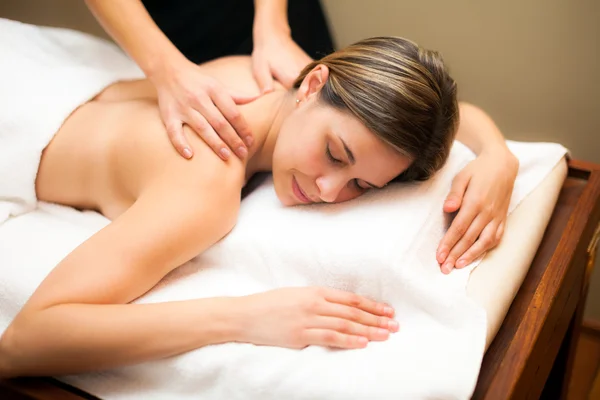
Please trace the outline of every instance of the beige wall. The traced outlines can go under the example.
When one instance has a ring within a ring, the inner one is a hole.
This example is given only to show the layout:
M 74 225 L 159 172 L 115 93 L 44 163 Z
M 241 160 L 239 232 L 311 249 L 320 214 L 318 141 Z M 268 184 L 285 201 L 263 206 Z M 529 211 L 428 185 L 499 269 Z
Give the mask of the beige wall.
M 107 36 L 86 7 L 84 0 L 0 0 L 0 17 L 21 21 L 33 24 L 65 27 L 80 30 L 100 36 L 107 37 Z
M 600 0 L 510 0 L 498 1 L 446 0 L 323 0 L 338 47 L 342 47 L 362 38 L 380 35 L 396 35 L 409 38 L 426 47 L 441 51 L 459 85 L 460 98 L 482 106 L 495 120 L 508 139 L 559 142 L 570 148 L 575 157 L 600 163 Z M 586 316 L 600 319 L 600 260 L 592 279 L 586 312 Z
M 556 141 L 569 147 L 575 157 L 600 163 L 600 44 L 600 0 L 510 0 L 500 1 L 444 0 L 323 0 L 338 45 L 343 46 L 361 38 L 378 35 L 398 35 L 408 37 L 427 47 L 441 51 L 459 84 L 461 98 L 479 105 L 490 113 L 508 138 L 517 140 Z M 103 36 L 103 31 L 88 12 L 82 0 L 0 0 L 0 16 L 33 23 L 71 27 Z M 600 264 L 593 278 L 588 305 L 587 315 L 600 319 Z

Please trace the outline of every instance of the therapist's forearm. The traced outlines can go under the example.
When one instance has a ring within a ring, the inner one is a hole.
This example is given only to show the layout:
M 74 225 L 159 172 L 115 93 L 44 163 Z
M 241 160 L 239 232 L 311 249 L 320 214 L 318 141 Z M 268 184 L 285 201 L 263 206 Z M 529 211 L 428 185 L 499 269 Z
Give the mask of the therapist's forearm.
M 208 298 L 195 300 L 150 304 L 101 305 L 97 304 L 63 304 L 17 317 L 0 340 L 0 377 L 58 375 L 110 368 L 167 357 L 207 345 L 237 340 L 241 325 L 232 315 L 234 298 Z
M 268 35 L 277 34 L 283 34 L 290 35 L 291 32 L 288 21 L 287 8 L 287 0 L 255 0 L 255 13 L 253 31 L 255 38 Z
M 467 146 L 477 155 L 481 155 L 482 153 L 502 151 L 508 150 L 503 135 L 492 119 L 481 109 L 468 103 L 460 102 L 459 106 L 460 110 L 460 114 L 459 127 L 457 132 L 456 139 Z
M 130 55 L 149 78 L 164 72 L 168 64 L 186 60 L 184 55 L 178 50 L 154 22 L 140 0 L 86 0 L 87 5 L 108 34 Z

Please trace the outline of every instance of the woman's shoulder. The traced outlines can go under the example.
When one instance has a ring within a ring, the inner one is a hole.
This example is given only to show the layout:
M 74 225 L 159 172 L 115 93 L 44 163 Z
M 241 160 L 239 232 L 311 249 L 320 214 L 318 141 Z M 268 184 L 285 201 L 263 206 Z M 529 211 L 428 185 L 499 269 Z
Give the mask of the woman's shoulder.
M 201 64 L 200 67 L 209 75 L 220 81 L 227 88 L 249 95 L 259 94 L 260 90 L 253 74 L 251 56 L 226 56 Z M 274 81 L 274 89 L 285 89 L 279 82 Z

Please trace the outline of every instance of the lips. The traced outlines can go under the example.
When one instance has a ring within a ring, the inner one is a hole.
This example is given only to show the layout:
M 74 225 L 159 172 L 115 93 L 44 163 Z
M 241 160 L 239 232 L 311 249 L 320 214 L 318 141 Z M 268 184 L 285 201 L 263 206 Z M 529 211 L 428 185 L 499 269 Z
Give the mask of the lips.
M 307 204 L 307 203 L 311 203 L 312 201 L 304 192 L 300 187 L 298 183 L 295 178 L 294 176 L 292 179 L 292 188 L 295 195 L 300 202 Z

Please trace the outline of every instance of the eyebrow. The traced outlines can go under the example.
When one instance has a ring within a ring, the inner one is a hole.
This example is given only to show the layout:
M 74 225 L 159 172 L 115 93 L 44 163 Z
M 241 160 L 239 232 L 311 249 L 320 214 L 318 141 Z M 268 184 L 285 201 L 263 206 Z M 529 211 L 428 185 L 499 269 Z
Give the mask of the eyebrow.
M 357 162 L 352 152 L 344 140 L 338 134 L 338 137 L 341 141 L 343 145 L 345 151 L 350 161 L 351 165 L 353 165 Z M 365 183 L 373 188 L 378 189 L 382 189 L 383 187 L 382 186 L 378 186 L 366 181 L 364 181 Z

